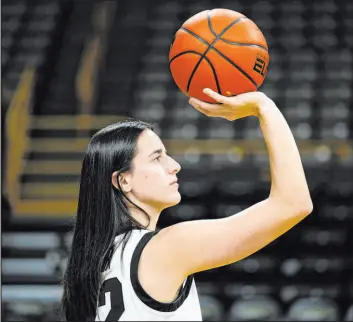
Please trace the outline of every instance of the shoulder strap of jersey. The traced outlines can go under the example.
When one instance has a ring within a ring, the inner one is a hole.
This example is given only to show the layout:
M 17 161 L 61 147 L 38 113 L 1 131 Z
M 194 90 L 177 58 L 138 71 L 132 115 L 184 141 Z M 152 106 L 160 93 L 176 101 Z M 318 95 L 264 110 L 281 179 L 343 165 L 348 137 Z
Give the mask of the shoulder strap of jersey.
M 160 231 L 153 231 L 145 234 L 141 239 L 137 245 L 133 253 L 131 261 L 130 272 L 130 277 L 133 288 L 136 294 L 142 302 L 151 308 L 158 311 L 165 312 L 171 312 L 176 310 L 182 305 L 189 294 L 191 289 L 193 279 L 193 275 L 187 276 L 186 282 L 177 299 L 170 303 L 162 303 L 157 301 L 150 296 L 145 291 L 142 287 L 138 279 L 138 265 L 142 252 L 144 248 L 154 235 L 155 235 Z

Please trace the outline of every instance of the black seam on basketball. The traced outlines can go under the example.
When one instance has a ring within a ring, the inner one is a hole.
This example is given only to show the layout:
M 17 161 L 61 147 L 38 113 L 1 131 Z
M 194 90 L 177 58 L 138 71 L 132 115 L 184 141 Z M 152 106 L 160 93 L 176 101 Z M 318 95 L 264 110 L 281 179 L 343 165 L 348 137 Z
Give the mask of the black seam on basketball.
M 209 46 L 210 46 L 210 43 L 209 43 L 199 36 L 197 35 L 193 32 L 188 29 L 184 28 L 186 27 L 181 27 L 180 29 L 188 33 L 196 38 L 206 45 Z
M 210 58 L 204 57 L 209 64 L 213 72 L 216 83 L 218 93 L 221 94 L 221 91 L 217 75 L 216 71 L 213 65 L 209 59 Z M 201 56 L 203 55 L 195 51 L 185 51 L 180 53 L 175 56 L 170 60 L 169 65 L 177 58 L 185 54 L 192 53 Z
M 255 44 L 250 44 L 252 43 L 247 44 L 243 43 L 229 41 L 222 38 L 218 39 L 228 44 L 242 46 L 256 47 L 264 50 L 268 52 L 267 48 L 263 46 Z M 213 35 L 217 36 L 217 35 L 213 28 L 211 18 L 211 12 L 210 9 L 207 13 L 208 25 L 210 30 L 213 34 Z
M 233 26 L 239 22 L 247 18 L 243 17 L 240 17 L 231 23 L 225 28 L 220 32 L 206 50 L 202 55 L 194 68 L 194 69 L 191 74 L 188 82 L 186 91 L 188 92 L 191 84 L 191 82 L 196 71 L 202 60 L 217 41 L 219 38 Z
M 266 51 L 267 52 L 268 52 L 267 48 L 263 46 L 255 44 L 249 43 L 242 43 L 229 41 L 222 38 L 218 39 L 228 44 L 232 45 L 241 46 L 250 47 L 254 47 L 259 48 Z
M 213 50 L 219 54 L 220 56 L 226 60 L 242 73 L 242 74 L 250 80 L 257 89 L 259 88 L 259 87 L 255 81 L 254 81 L 250 75 L 249 75 L 240 67 L 216 48 L 214 47 L 212 47 L 212 51 Z M 181 29 L 188 33 L 199 40 L 205 44 L 210 46 L 210 44 L 202 38 L 193 32 L 183 27 Z
M 211 12 L 210 9 L 207 13 L 208 24 L 210 31 L 214 34 L 212 35 L 217 36 L 216 32 L 213 30 L 211 19 Z
M 222 38 L 218 39 L 228 44 L 234 45 L 245 46 L 250 46 L 257 47 L 266 51 L 268 51 L 266 47 L 260 45 L 254 44 L 248 43 L 250 44 L 235 42 L 229 41 Z M 208 11 L 207 14 L 208 25 L 210 30 L 213 34 L 213 35 L 217 36 L 217 35 L 213 28 L 211 18 L 211 11 Z

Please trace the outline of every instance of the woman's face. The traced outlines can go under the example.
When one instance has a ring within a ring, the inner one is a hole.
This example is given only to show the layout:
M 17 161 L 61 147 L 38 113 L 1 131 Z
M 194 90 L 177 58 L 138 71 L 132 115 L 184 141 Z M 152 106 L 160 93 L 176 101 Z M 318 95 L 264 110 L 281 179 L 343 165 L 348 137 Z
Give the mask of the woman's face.
M 181 199 L 178 189 L 179 185 L 175 182 L 177 179 L 176 175 L 181 169 L 180 165 L 172 158 L 167 155 L 165 148 L 161 140 L 153 131 L 146 129 L 140 135 L 137 142 L 137 148 L 130 177 L 130 194 L 141 203 L 146 204 L 160 211 L 164 209 L 175 205 L 179 203 Z

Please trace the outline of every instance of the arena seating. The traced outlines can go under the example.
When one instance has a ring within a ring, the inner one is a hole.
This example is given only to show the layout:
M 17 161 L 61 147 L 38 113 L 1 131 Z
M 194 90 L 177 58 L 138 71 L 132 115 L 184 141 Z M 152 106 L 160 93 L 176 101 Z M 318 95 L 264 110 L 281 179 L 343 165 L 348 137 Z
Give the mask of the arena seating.
M 268 75 L 261 89 L 276 101 L 286 117 L 299 143 L 306 149 L 302 156 L 314 203 L 314 213 L 292 230 L 252 256 L 232 265 L 195 275 L 205 321 L 229 320 L 235 321 L 353 321 L 353 155 L 347 148 L 353 137 L 353 3 L 349 0 L 338 2 L 323 0 L 319 2 L 298 1 L 223 0 L 187 1 L 157 0 L 147 6 L 147 1 L 121 1 L 110 35 L 105 62 L 99 76 L 100 81 L 95 114 L 100 115 L 125 115 L 144 119 L 155 123 L 156 132 L 164 139 L 187 140 L 236 140 L 250 142 L 262 139 L 257 120 L 251 118 L 232 122 L 209 119 L 192 109 L 171 78 L 168 63 L 168 51 L 175 32 L 184 20 L 202 10 L 220 7 L 241 11 L 256 22 L 268 41 L 271 60 Z M 74 87 L 76 74 L 85 34 L 88 30 L 92 3 L 86 6 L 82 1 L 73 1 L 70 7 L 60 5 L 60 1 L 46 1 L 44 7 L 39 0 L 29 2 L 6 0 L 2 8 L 2 64 L 4 76 L 14 87 L 23 66 L 30 60 L 39 66 L 47 61 L 47 49 L 55 40 L 56 17 L 61 14 L 67 18 L 57 32 L 60 36 L 62 49 L 54 61 L 53 68 L 41 72 L 52 72 L 51 82 L 41 85 L 48 90 L 35 107 L 35 115 L 75 114 L 77 105 Z M 221 154 L 199 151 L 174 155 L 183 168 L 179 176 L 183 203 L 162 213 L 160 227 L 182 221 L 203 218 L 221 218 L 235 213 L 260 200 L 268 193 L 268 156 L 249 152 L 252 144 L 245 144 L 236 150 Z M 8 320 L 57 320 L 59 316 L 57 309 L 61 291 L 59 284 L 71 239 L 66 226 L 44 228 L 33 231 L 23 226 L 4 232 L 2 238 L 3 316 Z M 78 173 L 74 174 L 36 175 L 24 174 L 22 182 L 54 182 L 77 183 Z M 37 150 L 28 157 L 39 161 L 51 158 L 80 162 L 83 153 L 77 151 L 45 153 Z M 75 137 L 73 130 L 33 130 L 32 138 L 60 138 Z M 35 199 L 34 189 L 24 191 L 24 196 Z M 304 142 L 321 142 L 314 148 L 306 148 Z M 74 198 L 74 193 L 67 189 L 67 194 L 56 198 Z
M 7 0 L 2 2 L 2 45 L 1 43 L 2 57 L 1 63 L 2 69 L 2 76 L 14 90 L 21 72 L 26 65 L 37 66 L 39 69 L 45 62 L 47 52 L 51 44 L 55 41 L 54 36 L 55 30 L 60 12 L 61 6 L 59 1 L 53 0 L 44 2 L 39 0 L 28 2 L 20 1 L 16 0 L 12 1 Z

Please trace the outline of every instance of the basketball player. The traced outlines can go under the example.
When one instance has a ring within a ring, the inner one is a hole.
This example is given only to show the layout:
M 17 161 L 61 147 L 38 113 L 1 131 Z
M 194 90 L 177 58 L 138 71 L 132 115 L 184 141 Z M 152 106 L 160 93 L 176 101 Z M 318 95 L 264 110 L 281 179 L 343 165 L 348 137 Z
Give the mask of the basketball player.
M 207 116 L 224 118 L 230 121 L 249 116 L 258 117 L 269 154 L 272 180 L 270 194 L 266 199 L 237 214 L 221 219 L 184 222 L 156 231 L 157 221 L 162 211 L 179 203 L 181 199 L 178 189 L 177 176 L 181 166 L 168 155 L 162 142 L 146 123 L 138 121 L 127 121 L 106 127 L 94 135 L 85 153 L 82 168 L 78 208 L 71 252 L 64 280 L 63 309 L 67 320 L 74 321 L 98 320 L 103 321 L 202 321 L 202 316 L 193 274 L 202 271 L 234 263 L 254 253 L 290 229 L 311 213 L 313 207 L 297 146 L 288 125 L 275 103 L 264 94 L 259 92 L 246 93 L 231 98 L 222 96 L 205 88 L 205 93 L 221 104 L 208 104 L 193 98 L 188 103 Z

